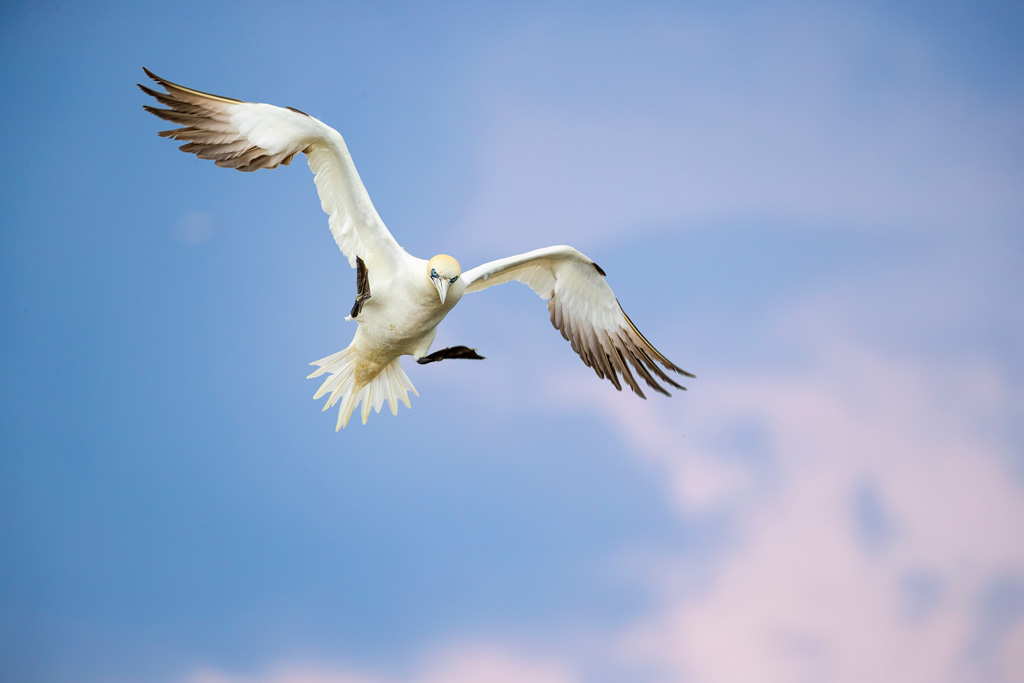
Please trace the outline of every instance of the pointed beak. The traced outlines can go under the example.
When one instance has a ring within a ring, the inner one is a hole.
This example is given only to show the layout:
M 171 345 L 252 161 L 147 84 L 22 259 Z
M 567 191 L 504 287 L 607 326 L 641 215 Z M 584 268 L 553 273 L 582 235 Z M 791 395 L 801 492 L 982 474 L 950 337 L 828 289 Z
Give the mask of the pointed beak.
M 432 282 L 438 292 L 440 298 L 441 304 L 444 304 L 450 283 L 448 279 L 441 277 L 437 278 L 432 278 Z

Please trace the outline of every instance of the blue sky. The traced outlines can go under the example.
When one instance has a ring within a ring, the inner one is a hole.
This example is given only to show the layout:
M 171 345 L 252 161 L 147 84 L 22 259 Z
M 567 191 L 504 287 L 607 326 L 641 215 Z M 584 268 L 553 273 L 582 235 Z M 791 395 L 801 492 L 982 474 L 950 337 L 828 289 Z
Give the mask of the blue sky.
M 206 683 L 358 683 L 770 681 L 1010 681 L 1024 678 L 1024 366 L 1020 350 L 1024 329 L 1024 17 L 1014 3 L 802 4 L 414 3 L 31 3 L 6 3 L 0 13 L 0 76 L 8 93 L 3 181 L 0 479 L 0 678 L 11 681 Z M 141 66 L 199 90 L 300 108 L 342 131 L 379 214 L 410 254 L 453 253 L 465 267 L 548 244 L 571 243 L 601 264 L 629 316 L 670 359 L 698 375 L 686 393 L 642 401 L 597 379 L 550 326 L 544 306 L 526 287 L 509 285 L 466 297 L 441 327 L 435 346 L 476 346 L 487 361 L 405 367 L 420 393 L 412 408 L 334 433 L 335 416 L 321 414 L 307 364 L 349 344 L 354 275 L 332 242 L 306 164 L 246 175 L 186 156 L 155 134 L 166 125 L 142 111 Z

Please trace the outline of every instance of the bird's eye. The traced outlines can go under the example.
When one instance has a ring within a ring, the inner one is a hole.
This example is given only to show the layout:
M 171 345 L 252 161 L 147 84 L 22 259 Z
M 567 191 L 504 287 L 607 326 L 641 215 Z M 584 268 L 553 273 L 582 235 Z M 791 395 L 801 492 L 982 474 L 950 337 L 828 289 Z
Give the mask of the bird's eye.
M 436 269 L 432 269 L 431 272 L 431 278 L 437 278 L 438 276 L 437 272 L 436 274 Z
M 450 279 L 450 283 L 453 284 L 458 280 L 459 276 L 458 275 L 454 277 L 453 277 Z

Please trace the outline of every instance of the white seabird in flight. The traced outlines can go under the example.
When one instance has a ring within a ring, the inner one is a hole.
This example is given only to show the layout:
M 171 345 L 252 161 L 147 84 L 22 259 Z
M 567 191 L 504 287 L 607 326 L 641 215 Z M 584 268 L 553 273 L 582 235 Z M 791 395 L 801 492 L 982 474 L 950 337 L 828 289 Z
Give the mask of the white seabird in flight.
M 168 108 L 144 107 L 148 112 L 183 127 L 160 132 L 160 136 L 187 142 L 179 149 L 244 172 L 286 165 L 300 152 L 306 154 L 334 240 L 357 272 L 357 296 L 349 317 L 359 324 L 349 347 L 311 364 L 319 367 L 309 378 L 328 375 L 313 399 L 329 394 L 324 411 L 341 400 L 336 430 L 345 426 L 360 402 L 362 423 L 366 423 L 371 406 L 378 413 L 386 399 L 393 414 L 397 414 L 399 399 L 409 408 L 408 390 L 419 395 L 399 363 L 400 356 L 410 355 L 421 364 L 452 358 L 482 359 L 474 350 L 460 345 L 428 354 L 439 324 L 466 292 L 476 292 L 514 279 L 524 283 L 547 302 L 551 321 L 587 365 L 621 391 L 620 376 L 639 397 L 645 397 L 630 367 L 655 391 L 670 395 L 658 381 L 685 390 L 661 368 L 692 377 L 657 351 L 628 318 L 605 279 L 605 272 L 593 261 L 569 245 L 552 246 L 486 263 L 463 273 L 455 258 L 441 253 L 428 261 L 409 255 L 392 236 L 377 213 L 361 181 L 342 136 L 331 127 L 297 109 L 243 101 L 209 94 L 175 84 L 143 70 L 167 92 L 161 93 L 139 84 L 142 90 Z

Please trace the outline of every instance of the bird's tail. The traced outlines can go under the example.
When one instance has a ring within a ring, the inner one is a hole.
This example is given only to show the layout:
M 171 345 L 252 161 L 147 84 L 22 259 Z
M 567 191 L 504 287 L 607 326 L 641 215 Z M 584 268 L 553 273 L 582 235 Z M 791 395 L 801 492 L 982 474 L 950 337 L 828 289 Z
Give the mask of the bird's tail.
M 407 391 L 418 393 L 396 358 L 366 383 L 358 383 L 356 376 L 356 355 L 354 344 L 349 347 L 311 364 L 320 367 L 307 378 L 314 378 L 326 373 L 330 375 L 312 398 L 317 399 L 331 393 L 323 409 L 325 411 L 343 398 L 336 427 L 336 431 L 346 426 L 356 407 L 362 403 L 361 415 L 362 423 L 366 424 L 371 406 L 379 413 L 386 399 L 392 413 L 397 415 L 399 399 L 411 409 Z

